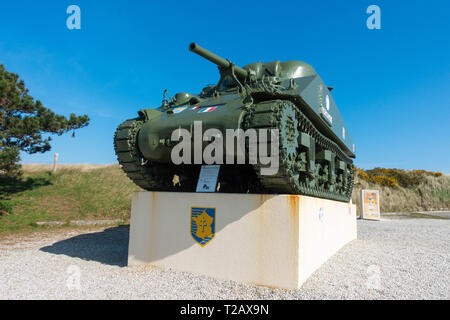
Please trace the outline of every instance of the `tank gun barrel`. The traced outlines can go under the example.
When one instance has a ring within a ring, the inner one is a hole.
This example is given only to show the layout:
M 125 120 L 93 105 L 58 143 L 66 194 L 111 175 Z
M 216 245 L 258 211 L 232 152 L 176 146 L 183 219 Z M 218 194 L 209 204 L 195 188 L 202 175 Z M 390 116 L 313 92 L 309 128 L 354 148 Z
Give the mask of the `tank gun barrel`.
M 201 56 L 206 59 L 222 68 L 228 68 L 231 66 L 231 62 L 227 60 L 222 58 L 219 56 L 200 46 L 195 43 L 191 43 L 189 46 L 189 50 Z M 241 78 L 246 78 L 248 75 L 248 71 L 237 66 L 234 66 L 234 70 L 236 75 Z

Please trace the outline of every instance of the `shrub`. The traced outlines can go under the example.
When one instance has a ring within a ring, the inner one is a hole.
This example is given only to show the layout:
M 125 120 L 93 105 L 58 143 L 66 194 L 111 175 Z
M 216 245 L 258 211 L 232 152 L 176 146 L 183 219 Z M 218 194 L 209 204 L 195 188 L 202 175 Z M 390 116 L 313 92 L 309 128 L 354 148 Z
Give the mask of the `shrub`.
M 370 178 L 368 174 L 361 169 L 357 168 L 356 167 L 356 171 L 359 177 L 364 180 L 368 182 L 370 182 Z
M 399 186 L 398 183 L 398 182 L 395 178 L 384 176 L 380 176 L 376 175 L 378 176 L 373 176 L 371 177 L 371 181 L 376 184 L 380 185 L 394 188 Z
M 380 168 L 379 167 L 365 171 L 356 167 L 356 172 L 361 179 L 367 181 L 367 182 L 390 187 L 400 187 L 408 188 L 415 187 L 425 182 L 427 176 L 436 177 L 440 177 L 444 175 L 440 172 L 434 172 L 423 170 L 414 170 L 392 169 Z
M 441 177 L 443 174 L 440 172 L 435 172 L 423 170 L 414 170 L 410 171 L 414 174 L 419 175 L 426 175 L 436 177 Z
M 422 173 L 416 174 L 413 172 L 409 172 L 405 170 L 401 169 L 393 169 L 377 168 L 365 171 L 370 177 L 373 182 L 373 177 L 378 176 L 382 176 L 394 179 L 398 185 L 407 188 L 419 185 L 420 183 L 424 181 L 425 177 Z M 382 181 L 379 179 L 378 177 L 378 181 Z

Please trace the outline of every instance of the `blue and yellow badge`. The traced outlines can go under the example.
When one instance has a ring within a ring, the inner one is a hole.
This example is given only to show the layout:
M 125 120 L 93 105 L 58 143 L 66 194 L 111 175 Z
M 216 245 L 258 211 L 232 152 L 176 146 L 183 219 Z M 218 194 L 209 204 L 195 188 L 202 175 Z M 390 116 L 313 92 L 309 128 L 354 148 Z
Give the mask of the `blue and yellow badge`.
M 215 234 L 215 216 L 216 210 L 215 208 L 195 207 L 191 207 L 191 235 L 196 242 L 202 246 L 204 246 L 210 242 L 214 238 Z

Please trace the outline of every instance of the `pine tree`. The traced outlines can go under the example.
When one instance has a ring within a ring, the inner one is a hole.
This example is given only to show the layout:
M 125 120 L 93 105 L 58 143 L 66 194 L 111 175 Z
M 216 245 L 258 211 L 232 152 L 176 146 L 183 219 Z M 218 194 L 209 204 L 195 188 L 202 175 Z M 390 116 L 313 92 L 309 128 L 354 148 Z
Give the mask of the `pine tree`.
M 19 162 L 20 160 L 20 150 L 30 154 L 37 153 L 43 153 L 51 149 L 50 143 L 51 137 L 43 137 L 43 134 L 52 134 L 61 135 L 69 131 L 84 127 L 89 124 L 89 117 L 86 115 L 78 116 L 71 114 L 69 118 L 56 114 L 49 109 L 43 106 L 41 102 L 29 95 L 23 80 L 20 80 L 18 75 L 7 71 L 4 66 L 0 63 L 0 176 L 16 177 L 21 174 Z

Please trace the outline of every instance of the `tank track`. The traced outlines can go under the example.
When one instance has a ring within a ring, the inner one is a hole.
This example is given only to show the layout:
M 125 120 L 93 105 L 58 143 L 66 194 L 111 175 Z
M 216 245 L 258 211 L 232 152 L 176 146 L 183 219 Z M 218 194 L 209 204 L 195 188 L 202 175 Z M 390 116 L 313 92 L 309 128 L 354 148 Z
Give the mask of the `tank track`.
M 169 164 L 160 164 L 150 163 L 142 157 L 137 144 L 137 136 L 141 127 L 144 122 L 141 118 L 135 118 L 127 120 L 118 126 L 114 136 L 114 146 L 118 161 L 126 175 L 137 185 L 142 188 L 149 191 L 169 191 L 194 192 L 196 179 L 198 175 L 199 167 L 181 165 L 177 166 Z
M 151 172 L 152 170 L 143 164 L 141 156 L 136 144 L 137 136 L 139 130 L 143 123 L 142 119 L 136 118 L 124 121 L 117 129 L 114 136 L 114 147 L 120 165 L 125 173 L 135 184 L 144 189 L 149 190 L 161 190 L 161 187 L 153 173 Z
M 258 103 L 252 106 L 248 112 L 244 124 L 246 129 L 251 128 L 280 129 L 279 140 L 280 147 L 279 168 L 278 173 L 274 175 L 261 175 L 261 165 L 256 163 L 253 167 L 260 182 L 266 192 L 296 194 L 300 194 L 346 202 L 350 200 L 353 187 L 353 171 L 352 160 L 332 141 L 319 132 L 312 123 L 300 110 L 294 103 L 286 100 L 272 100 Z M 328 177 L 327 166 L 315 160 L 315 165 L 313 169 L 307 171 L 307 163 L 305 157 L 305 152 L 297 142 L 298 135 L 304 132 L 314 139 L 316 150 L 329 150 L 336 155 L 337 159 L 345 163 L 345 169 L 338 172 L 334 168 L 336 181 Z

